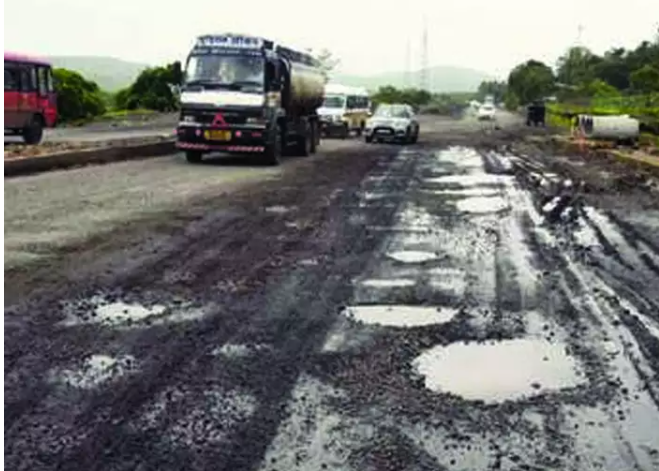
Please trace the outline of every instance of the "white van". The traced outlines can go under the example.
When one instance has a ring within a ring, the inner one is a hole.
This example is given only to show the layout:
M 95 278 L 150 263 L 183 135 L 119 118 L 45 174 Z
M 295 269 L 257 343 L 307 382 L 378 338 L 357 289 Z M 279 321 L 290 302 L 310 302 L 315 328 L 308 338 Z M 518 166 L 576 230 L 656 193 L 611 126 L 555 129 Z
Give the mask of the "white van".
M 355 132 L 359 137 L 362 134 L 365 124 L 371 113 L 371 101 L 367 90 L 363 88 L 346 86 L 338 84 L 327 84 L 325 88 L 325 96 L 323 104 L 317 111 L 320 119 L 321 127 L 321 132 L 326 136 L 336 134 L 343 138 L 348 137 L 351 132 Z

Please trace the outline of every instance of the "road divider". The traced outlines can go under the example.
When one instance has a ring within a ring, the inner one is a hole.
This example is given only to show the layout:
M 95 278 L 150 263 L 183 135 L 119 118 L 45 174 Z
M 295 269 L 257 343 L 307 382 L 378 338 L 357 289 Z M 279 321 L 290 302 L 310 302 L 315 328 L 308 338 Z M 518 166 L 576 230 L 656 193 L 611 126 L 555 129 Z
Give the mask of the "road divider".
M 71 150 L 44 154 L 33 156 L 21 156 L 5 158 L 4 165 L 4 177 L 22 176 L 50 171 L 83 166 L 93 164 L 102 164 L 127 160 L 134 160 L 162 156 L 177 152 L 174 138 L 168 136 L 157 141 L 135 143 L 130 141 L 124 144 L 113 144 L 96 147 Z

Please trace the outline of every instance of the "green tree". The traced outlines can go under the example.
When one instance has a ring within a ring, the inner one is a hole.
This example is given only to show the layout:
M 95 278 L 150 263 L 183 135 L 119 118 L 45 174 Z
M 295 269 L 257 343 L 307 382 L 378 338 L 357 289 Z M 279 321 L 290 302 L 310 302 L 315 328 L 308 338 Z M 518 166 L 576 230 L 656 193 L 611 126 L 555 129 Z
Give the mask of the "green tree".
M 378 89 L 376 93 L 373 93 L 372 100 L 375 104 L 386 103 L 403 103 L 411 105 L 417 108 L 430 103 L 433 95 L 428 91 L 414 88 L 404 89 L 398 89 L 392 86 L 383 86 Z
M 631 87 L 635 91 L 642 93 L 648 93 L 659 92 L 659 68 L 656 67 L 649 64 L 646 65 L 634 71 L 630 76 Z
M 552 70 L 544 63 L 534 60 L 531 60 L 519 65 L 512 70 L 508 79 L 508 89 L 515 94 L 521 104 L 526 104 L 535 100 L 541 99 L 552 93 L 555 89 L 555 78 Z
M 557 66 L 557 80 L 563 84 L 579 86 L 592 81 L 595 77 L 595 69 L 598 64 L 602 62 L 602 58 L 592 53 L 589 49 L 582 47 L 571 47 L 564 55 L 559 58 Z
M 180 63 L 175 62 L 165 66 L 149 68 L 145 69 L 128 88 L 119 91 L 115 97 L 115 103 L 117 108 L 126 110 L 145 109 L 164 112 L 176 110 L 178 107 L 178 98 L 176 94 L 177 87 L 181 84 L 182 77 Z
M 613 98 L 621 96 L 619 90 L 608 83 L 600 79 L 595 79 L 585 84 L 577 89 L 578 95 L 593 98 Z
M 498 102 L 503 101 L 505 95 L 507 90 L 507 83 L 505 82 L 493 80 L 494 81 L 483 81 L 479 86 L 477 95 L 480 100 L 482 100 L 488 95 L 494 96 L 495 101 Z
M 96 83 L 86 79 L 79 73 L 71 70 L 60 68 L 55 68 L 53 73 L 57 95 L 58 115 L 63 122 L 76 120 L 89 119 L 104 114 L 106 110 L 104 95 Z

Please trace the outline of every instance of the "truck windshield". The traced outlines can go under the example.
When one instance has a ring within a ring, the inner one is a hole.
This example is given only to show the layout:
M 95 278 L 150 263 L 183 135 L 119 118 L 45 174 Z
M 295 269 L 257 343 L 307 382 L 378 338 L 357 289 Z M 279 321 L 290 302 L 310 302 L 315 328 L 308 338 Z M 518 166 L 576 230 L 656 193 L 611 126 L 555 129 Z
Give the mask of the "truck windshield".
M 213 86 L 252 90 L 261 92 L 264 88 L 265 74 L 264 58 L 260 57 L 233 55 L 194 55 L 189 57 L 186 69 L 186 85 L 200 84 L 206 86 Z
M 343 108 L 345 104 L 346 99 L 342 96 L 326 96 L 325 98 L 322 106 L 326 108 Z

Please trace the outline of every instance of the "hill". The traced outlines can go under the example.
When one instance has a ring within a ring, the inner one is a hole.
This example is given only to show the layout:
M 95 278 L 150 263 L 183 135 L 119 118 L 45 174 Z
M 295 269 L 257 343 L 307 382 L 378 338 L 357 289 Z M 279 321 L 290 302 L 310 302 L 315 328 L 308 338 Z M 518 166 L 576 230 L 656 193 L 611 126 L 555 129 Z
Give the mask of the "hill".
M 86 77 L 97 82 L 102 89 L 109 91 L 116 91 L 131 84 L 140 72 L 150 65 L 132 62 L 110 57 L 92 56 L 55 56 L 50 58 L 55 67 L 62 67 L 80 72 Z M 431 91 L 440 93 L 463 92 L 469 92 L 476 91 L 481 82 L 485 80 L 490 80 L 494 77 L 484 72 L 467 68 L 444 66 L 428 68 L 427 74 Z M 376 89 L 381 86 L 390 85 L 401 88 L 406 86 L 407 81 L 405 72 L 390 72 L 371 76 L 360 76 L 336 73 L 332 77 L 333 81 L 347 85 L 360 86 L 370 89 Z M 410 72 L 410 80 L 413 87 L 420 83 L 421 70 Z
M 442 93 L 467 92 L 476 91 L 481 82 L 487 80 L 493 80 L 492 76 L 484 72 L 467 68 L 444 66 L 436 66 L 426 70 L 431 92 Z M 390 85 L 400 88 L 408 87 L 405 72 L 391 72 L 370 76 L 357 76 L 337 73 L 332 75 L 331 80 L 341 84 L 365 87 L 369 89 L 376 89 L 381 86 Z M 420 82 L 422 70 L 409 73 L 411 87 L 417 87 Z
M 149 64 L 136 63 L 110 57 L 90 56 L 53 56 L 49 58 L 55 67 L 65 68 L 79 72 L 87 78 L 93 80 L 104 90 L 114 92 L 131 84 L 141 71 L 149 66 Z

